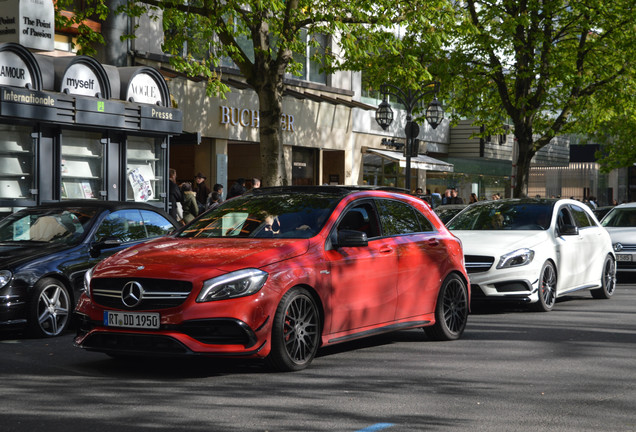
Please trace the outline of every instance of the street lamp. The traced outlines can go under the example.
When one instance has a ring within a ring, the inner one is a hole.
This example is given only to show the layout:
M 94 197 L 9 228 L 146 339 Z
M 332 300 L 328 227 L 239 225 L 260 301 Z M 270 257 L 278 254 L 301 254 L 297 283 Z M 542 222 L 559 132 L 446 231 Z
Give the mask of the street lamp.
M 391 84 L 385 83 L 380 86 L 380 92 L 384 98 L 375 113 L 376 121 L 381 128 L 385 130 L 389 127 L 393 120 L 393 112 L 386 98 L 390 95 L 395 97 L 398 103 L 402 104 L 406 110 L 406 121 L 405 130 L 406 142 L 405 146 L 406 172 L 405 186 L 409 191 L 411 188 L 410 182 L 411 160 L 411 156 L 417 156 L 418 150 L 415 145 L 415 140 L 419 134 L 419 126 L 416 122 L 412 121 L 412 113 L 424 97 L 433 93 L 433 99 L 426 110 L 425 117 L 430 126 L 434 129 L 440 124 L 444 117 L 444 111 L 442 105 L 437 99 L 440 83 L 437 81 L 422 82 L 418 87 L 426 89 L 419 92 L 415 92 L 410 89 L 404 90 Z

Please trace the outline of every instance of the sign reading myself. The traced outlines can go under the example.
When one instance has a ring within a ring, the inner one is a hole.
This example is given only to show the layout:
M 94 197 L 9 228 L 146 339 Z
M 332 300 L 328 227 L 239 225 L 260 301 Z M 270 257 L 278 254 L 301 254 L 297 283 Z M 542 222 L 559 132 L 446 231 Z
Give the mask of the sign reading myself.
M 54 11 L 53 0 L 0 0 L 0 42 L 11 42 L 18 43 L 28 48 L 39 50 L 51 51 L 54 50 Z

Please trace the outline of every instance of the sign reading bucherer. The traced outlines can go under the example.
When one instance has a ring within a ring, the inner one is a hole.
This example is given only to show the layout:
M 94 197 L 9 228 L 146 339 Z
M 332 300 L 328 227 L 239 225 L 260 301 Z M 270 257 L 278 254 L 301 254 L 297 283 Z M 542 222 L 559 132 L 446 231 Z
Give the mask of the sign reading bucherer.
M 17 43 L 29 48 L 46 51 L 54 51 L 54 9 L 53 0 L 0 0 L 0 42 L 12 42 Z

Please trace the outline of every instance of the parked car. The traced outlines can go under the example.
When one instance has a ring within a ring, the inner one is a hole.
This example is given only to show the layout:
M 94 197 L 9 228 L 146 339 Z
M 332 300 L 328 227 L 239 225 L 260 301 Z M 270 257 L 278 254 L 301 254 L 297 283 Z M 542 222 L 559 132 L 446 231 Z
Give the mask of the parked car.
M 583 289 L 590 289 L 593 298 L 611 298 L 616 286 L 615 258 L 609 235 L 600 225 L 587 206 L 575 200 L 525 199 L 505 199 L 493 201 L 485 201 L 472 204 L 450 221 L 447 228 L 462 241 L 467 270 L 470 277 L 473 299 L 502 300 L 528 302 L 539 311 L 551 311 L 558 297 Z
M 601 224 L 609 232 L 612 242 L 617 262 L 617 271 L 622 272 L 636 272 L 636 203 L 625 203 L 615 207 L 601 220 Z
M 599 221 L 601 221 L 606 214 L 614 208 L 614 206 L 603 206 L 592 209 L 592 211 Z
M 101 262 L 86 276 L 86 289 L 77 308 L 80 323 L 76 346 L 117 356 L 154 355 L 164 356 L 197 354 L 217 356 L 265 358 L 270 367 L 284 371 L 301 370 L 311 363 L 319 347 L 395 330 L 423 327 L 430 339 L 457 340 L 464 331 L 469 310 L 468 278 L 465 272 L 460 242 L 452 236 L 423 200 L 403 193 L 351 187 L 317 186 L 254 189 L 207 212 L 171 236 L 128 249 Z
M 457 214 L 465 208 L 466 208 L 467 204 L 448 204 L 444 205 L 441 205 L 433 209 L 443 223 L 446 224 Z
M 60 335 L 69 324 L 73 308 L 83 288 L 84 273 L 102 259 L 124 248 L 173 231 L 177 226 L 166 213 L 148 204 L 85 200 L 59 202 L 23 209 L 0 220 L 0 326 L 27 326 L 31 334 L 37 337 L 48 337 Z

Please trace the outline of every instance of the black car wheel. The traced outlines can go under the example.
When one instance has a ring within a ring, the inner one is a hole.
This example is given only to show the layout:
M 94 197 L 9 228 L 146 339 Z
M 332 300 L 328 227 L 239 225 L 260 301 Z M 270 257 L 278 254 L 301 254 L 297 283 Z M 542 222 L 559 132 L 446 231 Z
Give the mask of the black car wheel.
M 593 298 L 598 299 L 607 299 L 611 298 L 615 290 L 616 286 L 616 265 L 613 258 L 608 254 L 604 262 L 603 269 L 601 277 L 601 287 L 597 289 L 591 290 L 591 294 Z
M 34 287 L 29 306 L 29 310 L 28 323 L 31 334 L 36 337 L 51 337 L 60 335 L 68 326 L 72 307 L 68 290 L 64 284 L 57 280 L 52 278 L 44 278 L 37 282 Z
M 532 304 L 534 309 L 541 312 L 547 312 L 551 311 L 556 301 L 556 296 L 557 278 L 554 266 L 551 261 L 546 261 L 543 266 L 540 274 L 539 283 L 539 291 L 538 293 L 539 297 L 537 302 Z
M 436 306 L 435 315 L 436 322 L 433 326 L 425 327 L 424 330 L 428 338 L 435 340 L 455 340 L 460 338 L 464 331 L 467 322 L 469 309 L 468 292 L 465 282 L 456 274 L 452 274 L 446 278 L 440 289 Z
M 277 371 L 295 371 L 304 369 L 311 363 L 318 349 L 320 338 L 320 315 L 315 302 L 309 293 L 304 288 L 294 288 L 284 295 L 277 309 L 274 320 L 272 330 L 271 352 L 267 358 L 268 365 Z

